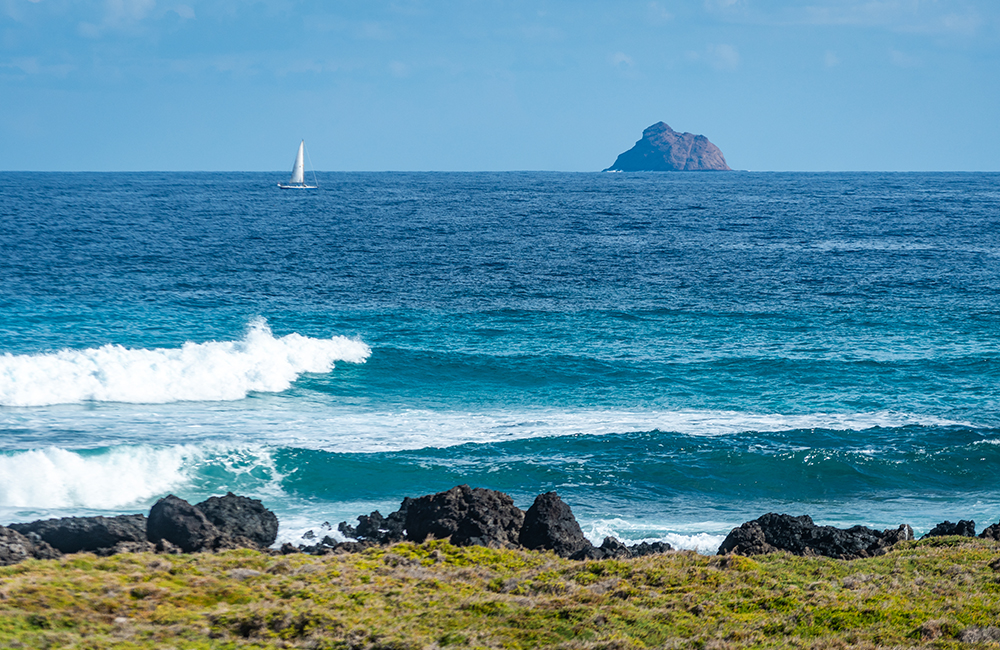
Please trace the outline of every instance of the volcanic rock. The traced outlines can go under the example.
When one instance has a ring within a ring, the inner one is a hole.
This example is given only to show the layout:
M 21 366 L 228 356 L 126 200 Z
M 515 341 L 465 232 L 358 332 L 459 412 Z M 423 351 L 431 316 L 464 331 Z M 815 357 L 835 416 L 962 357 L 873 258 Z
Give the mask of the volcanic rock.
M 570 555 L 568 559 L 579 560 L 625 559 L 663 553 L 673 550 L 670 544 L 663 542 L 644 542 L 629 547 L 616 538 L 610 536 L 605 538 L 600 547 L 596 547 L 589 544 L 580 550 Z
M 147 537 L 150 542 L 156 543 L 164 540 L 178 547 L 186 553 L 211 550 L 222 533 L 206 516 L 199 508 L 173 495 L 169 495 L 159 500 L 151 509 L 147 523 Z
M 945 536 L 953 536 L 975 537 L 975 523 L 971 520 L 961 520 L 957 523 L 953 523 L 947 520 L 938 524 L 930 531 L 920 538 L 925 539 L 930 537 Z
M 357 527 L 350 526 L 345 522 L 341 522 L 338 526 L 338 530 L 348 538 L 364 541 L 372 541 L 382 544 L 392 544 L 405 539 L 407 510 L 413 499 L 406 497 L 401 505 L 400 509 L 385 517 L 377 510 L 367 516 L 361 515 L 357 518 L 359 523 Z
M 59 557 L 60 553 L 34 533 L 22 534 L 10 528 L 0 526 L 0 566 L 12 565 L 28 558 L 43 559 L 53 559 Z
M 139 514 L 110 517 L 99 516 L 89 517 L 70 517 L 35 521 L 30 523 L 12 524 L 8 527 L 23 534 L 34 533 L 53 547 L 63 553 L 74 553 L 84 551 L 95 551 L 112 548 L 121 543 L 146 542 L 146 516 Z
M 516 547 L 525 513 L 515 506 L 510 496 L 501 492 L 480 488 L 471 488 L 467 485 L 461 485 L 444 492 L 424 496 L 404 502 L 406 513 L 406 538 L 411 541 L 422 542 L 430 536 L 441 539 L 450 537 L 451 543 L 457 546 L 478 545 L 492 547 L 510 548 Z
M 604 171 L 726 171 L 730 170 L 721 151 L 704 136 L 677 132 L 672 129 L 664 122 L 658 122 L 645 129 L 642 137 L 633 148 L 619 155 L 614 164 Z
M 224 497 L 211 497 L 195 506 L 222 534 L 234 539 L 245 538 L 254 545 L 265 548 L 273 544 L 277 536 L 278 520 L 275 514 L 264 506 L 260 500 L 253 499 L 228 492 Z
M 578 559 L 598 559 L 588 550 L 594 548 L 585 537 L 568 504 L 562 501 L 556 492 L 549 492 L 538 496 L 525 514 L 524 521 L 518 539 L 521 545 L 532 550 L 552 550 L 562 557 Z
M 860 526 L 843 529 L 827 526 L 816 526 L 808 515 L 798 517 L 782 514 L 770 513 L 733 529 L 719 548 L 718 554 L 756 555 L 780 551 L 787 551 L 796 555 L 820 555 L 844 559 L 853 559 L 884 554 L 890 546 L 900 541 L 913 539 L 912 529 L 907 525 L 901 525 L 898 529 L 879 531 Z
M 630 557 L 639 557 L 656 554 L 663 554 L 674 549 L 668 542 L 642 542 L 638 544 L 628 547 L 630 552 Z
M 980 538 L 1000 541 L 1000 523 L 995 523 L 997 524 L 992 524 L 986 527 L 979 535 Z

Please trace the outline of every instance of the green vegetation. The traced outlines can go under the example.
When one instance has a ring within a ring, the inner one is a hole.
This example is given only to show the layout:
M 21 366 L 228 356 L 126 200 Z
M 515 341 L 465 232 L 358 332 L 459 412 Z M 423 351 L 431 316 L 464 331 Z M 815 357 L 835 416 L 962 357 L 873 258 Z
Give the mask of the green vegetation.
M 1000 546 L 995 542 L 964 538 L 940 538 L 902 544 L 885 557 L 851 561 L 780 554 L 751 558 L 702 556 L 689 551 L 622 561 L 572 562 L 548 554 L 452 546 L 444 541 L 398 545 L 354 555 L 275 556 L 247 550 L 201 555 L 124 554 L 106 558 L 85 554 L 0 568 L 0 647 L 97 649 L 322 648 L 696 648 L 763 647 L 830 648 L 891 646 L 949 648 L 997 645 L 994 640 L 963 644 L 962 640 L 989 638 L 1000 617 Z

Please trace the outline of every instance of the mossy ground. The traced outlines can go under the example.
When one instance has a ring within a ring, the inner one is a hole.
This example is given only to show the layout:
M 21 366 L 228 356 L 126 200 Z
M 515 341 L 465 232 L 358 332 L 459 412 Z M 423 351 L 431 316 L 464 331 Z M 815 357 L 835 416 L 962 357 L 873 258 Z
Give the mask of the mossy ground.
M 997 625 L 1000 618 L 1000 546 L 994 542 L 961 538 L 939 538 L 902 544 L 885 557 L 851 561 L 774 555 L 752 558 L 702 556 L 688 551 L 624 561 L 573 562 L 542 553 L 455 547 L 443 541 L 398 545 L 354 555 L 275 556 L 249 551 L 177 556 L 126 554 L 105 558 L 82 554 L 0 568 L 0 648 L 193 648 L 689 648 L 760 647 L 832 648 L 861 647 L 972 647 L 957 640 L 964 628 Z

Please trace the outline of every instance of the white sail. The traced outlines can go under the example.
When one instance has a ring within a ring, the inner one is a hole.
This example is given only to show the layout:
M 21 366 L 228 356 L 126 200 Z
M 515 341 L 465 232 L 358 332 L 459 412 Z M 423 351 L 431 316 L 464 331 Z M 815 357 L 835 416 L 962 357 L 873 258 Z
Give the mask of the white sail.
M 300 185 L 304 184 L 304 139 L 300 144 L 293 167 L 291 177 L 289 181 L 289 185 Z

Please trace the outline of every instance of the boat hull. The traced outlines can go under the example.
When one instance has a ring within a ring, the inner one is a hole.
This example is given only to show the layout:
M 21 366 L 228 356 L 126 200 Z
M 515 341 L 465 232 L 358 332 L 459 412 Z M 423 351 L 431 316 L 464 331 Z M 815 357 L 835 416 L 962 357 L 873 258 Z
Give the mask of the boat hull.
M 282 189 L 315 189 L 319 186 L 314 185 L 298 184 L 286 184 L 278 183 L 277 186 Z

